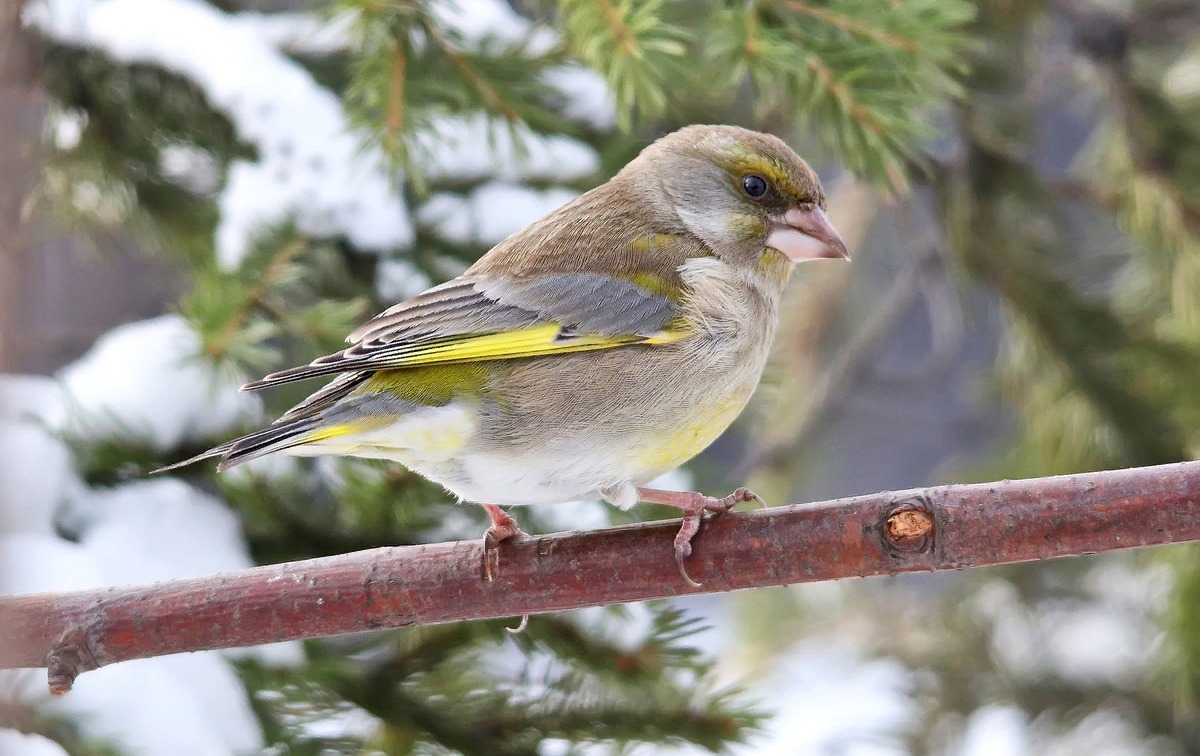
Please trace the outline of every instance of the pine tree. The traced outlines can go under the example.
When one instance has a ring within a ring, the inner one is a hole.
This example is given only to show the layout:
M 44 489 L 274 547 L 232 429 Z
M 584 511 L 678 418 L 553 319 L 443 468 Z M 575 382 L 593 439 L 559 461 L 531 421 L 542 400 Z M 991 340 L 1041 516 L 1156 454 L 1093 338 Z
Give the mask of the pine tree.
M 677 2 L 564 2 L 518 15 L 501 3 L 343 1 L 325 8 L 324 37 L 303 34 L 313 16 L 247 14 L 239 2 L 165 1 L 143 7 L 162 38 L 148 40 L 135 29 L 96 26 L 75 25 L 62 6 L 30 6 L 26 19 L 43 34 L 54 141 L 38 203 L 102 243 L 107 228 L 131 229 L 150 253 L 168 257 L 189 282 L 175 309 L 196 336 L 188 364 L 222 385 L 331 351 L 363 317 L 456 272 L 509 232 L 614 172 L 652 135 L 694 119 L 762 124 L 800 119 L 821 149 L 884 186 L 901 187 L 928 131 L 922 113 L 958 88 L 951 76 L 969 9 L 959 0 L 845 8 L 787 1 L 703 6 Z M 697 622 L 664 605 L 532 619 L 526 632 L 513 637 L 501 622 L 418 629 L 307 644 L 304 665 L 281 668 L 249 658 L 238 666 L 270 747 L 279 752 L 396 752 L 533 753 L 553 741 L 571 744 L 689 743 L 716 751 L 747 738 L 763 719 L 752 702 L 715 682 L 711 660 L 692 647 Z M 237 512 L 254 559 L 267 562 L 452 537 L 477 538 L 484 519 L 403 469 L 354 460 L 267 465 L 219 478 L 202 469 L 177 473 L 189 486 L 214 494 Z M 210 416 L 181 431 L 162 428 L 160 418 L 89 416 L 83 406 L 65 430 L 81 480 L 92 489 L 128 490 L 145 471 L 200 450 L 291 405 L 300 395 L 287 389 L 268 397 L 266 411 L 241 403 L 223 420 Z M 249 70 L 234 71 L 188 53 L 189 38 L 218 34 Z M 34 727 L 72 750 L 85 750 L 68 723 L 49 721 Z M 319 723 L 350 718 L 361 724 L 329 737 Z M 499 201 L 529 217 L 506 219 L 488 211 Z M 265 74 L 279 77 L 258 90 L 238 78 Z M 550 526 L 525 516 L 526 527 Z
M 147 54 L 118 30 L 99 37 L 52 13 L 29 17 L 45 38 L 44 77 L 52 98 L 52 150 L 37 202 L 102 244 L 113 229 L 131 230 L 151 254 L 169 258 L 189 283 L 175 308 L 195 338 L 191 364 L 227 383 L 327 353 L 364 317 L 458 271 L 508 232 L 617 170 L 652 136 L 689 122 L 738 122 L 779 133 L 820 166 L 842 165 L 861 180 L 860 209 L 894 196 L 893 215 L 934 218 L 919 229 L 935 242 L 927 262 L 966 295 L 992 298 L 1002 306 L 1006 341 L 996 389 L 1019 411 L 1023 431 L 1003 470 L 1011 475 L 1065 472 L 1194 457 L 1200 425 L 1197 285 L 1200 281 L 1195 55 L 1187 46 L 1200 20 L 1192 3 L 1157 0 L 1119 11 L 1084 1 L 967 4 L 961 0 L 684 2 L 677 0 L 564 1 L 512 10 L 504 4 L 346 0 L 325 7 L 325 31 L 313 36 L 310 16 L 250 14 L 239 0 L 160 0 L 192 21 L 194 34 L 220 29 L 249 70 L 195 69 L 185 47 Z M 765 720 L 751 701 L 717 684 L 712 659 L 694 650 L 696 623 L 667 605 L 533 619 L 525 633 L 512 637 L 501 622 L 409 630 L 307 644 L 305 664 L 280 668 L 249 657 L 237 663 L 268 743 L 276 752 L 398 752 L 530 753 L 557 743 L 573 748 L 689 743 L 716 751 L 746 739 Z M 1200 683 L 1195 552 L 1181 548 L 1162 558 L 1117 557 L 1094 565 L 1016 568 L 948 584 L 941 601 L 916 610 L 869 588 L 837 618 L 858 612 L 894 629 L 871 647 L 921 670 L 922 718 L 909 732 L 915 750 L 952 750 L 982 711 L 1001 706 L 1041 725 L 1037 743 L 1066 742 L 1105 717 L 1125 723 L 1132 739 L 1183 752 L 1197 749 L 1195 696 Z M 267 464 L 230 477 L 184 470 L 186 485 L 213 494 L 238 513 L 253 557 L 264 563 L 391 544 L 478 537 L 485 519 L 404 470 L 357 460 Z M 1103 603 L 1169 629 L 1161 674 L 1087 680 L 1020 669 L 997 648 L 998 637 L 1053 635 L 1054 608 L 1085 609 Z M 291 405 L 303 389 L 285 389 L 183 432 L 153 435 L 131 418 L 96 418 L 66 428 L 79 476 L 91 488 L 120 490 L 148 469 L 195 453 Z M 787 355 L 809 386 L 851 375 L 850 359 L 823 361 L 821 351 L 841 334 L 838 313 L 883 291 L 877 280 L 854 285 L 832 278 L 818 305 L 828 312 Z M 831 387 L 768 439 L 745 438 L 747 473 L 775 470 L 774 485 L 790 491 L 813 438 L 812 420 L 840 398 Z M 1054 166 L 1037 119 L 1070 117 L 1083 138 L 1068 167 Z M 10 717 L 82 754 L 91 748 L 71 722 L 44 719 L 35 709 Z M 240 99 L 230 84 L 266 65 L 288 81 L 262 103 Z M 745 606 L 811 632 L 812 617 L 751 596 Z M 871 354 L 889 326 L 886 318 L 844 354 Z M 1131 574 L 1148 586 L 1143 602 L 1112 587 Z M 535 531 L 555 527 L 546 514 L 532 512 L 522 522 Z M 500 218 L 488 211 L 501 201 L 531 216 Z M 308 110 L 273 112 L 293 91 Z M 1149 600 L 1164 583 L 1174 592 L 1166 607 Z M 924 279 L 900 279 L 898 302 Z M 328 721 L 356 722 L 329 736 Z

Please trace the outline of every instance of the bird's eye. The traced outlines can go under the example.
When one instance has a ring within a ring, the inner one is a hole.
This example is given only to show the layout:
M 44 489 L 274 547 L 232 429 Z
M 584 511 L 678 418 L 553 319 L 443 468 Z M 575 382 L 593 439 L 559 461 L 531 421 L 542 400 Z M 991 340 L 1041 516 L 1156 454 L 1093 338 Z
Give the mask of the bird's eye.
M 744 177 L 742 181 L 742 187 L 746 194 L 754 198 L 759 198 L 766 194 L 768 187 L 767 181 L 761 176 L 755 174 L 751 174 Z

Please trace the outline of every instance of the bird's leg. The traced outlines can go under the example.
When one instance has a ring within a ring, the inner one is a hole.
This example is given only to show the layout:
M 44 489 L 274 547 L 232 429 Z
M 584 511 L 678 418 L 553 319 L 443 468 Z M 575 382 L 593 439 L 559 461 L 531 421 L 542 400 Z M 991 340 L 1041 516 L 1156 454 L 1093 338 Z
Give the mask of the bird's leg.
M 766 506 L 761 497 L 745 488 L 739 488 L 729 495 L 722 498 L 709 497 L 697 492 L 682 492 L 645 488 L 637 488 L 640 501 L 665 505 L 679 508 L 683 515 L 683 523 L 674 540 L 675 557 L 681 575 L 685 581 L 696 587 L 702 585 L 688 575 L 684 561 L 692 552 L 691 540 L 698 531 L 704 514 L 711 513 L 715 516 L 725 513 L 738 503 L 756 500 Z
M 514 518 L 498 506 L 490 504 L 482 505 L 492 521 L 491 526 L 484 532 L 483 571 L 486 580 L 492 583 L 494 575 L 492 563 L 494 554 L 495 568 L 499 568 L 499 554 L 498 547 L 501 542 L 514 537 L 527 535 L 517 524 Z

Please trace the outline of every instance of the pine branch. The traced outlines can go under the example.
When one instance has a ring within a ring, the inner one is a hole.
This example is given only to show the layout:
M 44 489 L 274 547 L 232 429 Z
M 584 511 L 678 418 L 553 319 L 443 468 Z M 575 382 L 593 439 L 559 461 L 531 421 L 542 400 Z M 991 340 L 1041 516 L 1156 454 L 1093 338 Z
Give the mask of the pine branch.
M 261 305 L 274 282 L 297 255 L 304 251 L 307 245 L 307 239 L 298 237 L 278 247 L 254 288 L 247 295 L 229 318 L 204 349 L 205 353 L 214 360 L 222 359 L 225 355 L 229 345 L 243 326 L 255 307 Z
M 573 53 L 605 77 L 613 91 L 617 105 L 618 124 L 626 131 L 632 127 L 635 111 L 642 117 L 657 116 L 665 111 L 684 69 L 688 36 L 683 29 L 663 20 L 674 4 L 664 0 L 560 0 L 558 5 L 559 22 L 569 47 Z M 695 17 L 697 12 L 694 8 L 687 11 Z
M 973 14 L 969 5 L 957 1 L 884 4 L 846 0 L 833 3 L 804 0 L 758 0 L 746 3 L 724 3 L 713 16 L 704 46 L 735 87 L 747 81 L 754 85 L 756 109 L 760 117 L 771 111 L 790 115 L 814 128 L 822 141 L 854 171 L 871 177 L 895 191 L 907 187 L 906 169 L 913 163 L 922 164 L 927 142 L 933 134 L 928 114 L 962 92 L 956 77 L 962 70 L 962 54 L 970 45 L 963 31 Z
M 510 123 L 516 123 L 522 120 L 515 105 L 507 100 L 471 61 L 446 39 L 436 24 L 428 23 L 422 27 L 430 39 L 434 42 L 442 54 L 459 76 L 472 87 L 480 98 L 488 111 L 502 117 Z
M 688 569 L 705 584 L 696 590 L 680 579 L 669 548 L 678 523 L 662 522 L 593 531 L 526 538 L 501 545 L 502 558 L 495 583 L 482 579 L 480 541 L 385 548 L 154 585 L 0 599 L 0 668 L 47 666 L 52 693 L 66 693 L 79 673 L 120 661 L 190 651 L 240 646 L 377 629 L 504 617 L 683 595 L 852 577 L 983 566 L 1087 554 L 1125 548 L 1200 540 L 1200 462 L 1018 481 L 933 487 L 733 514 L 705 522 Z
M 405 82 L 407 63 L 407 51 L 408 41 L 406 37 L 401 37 L 396 40 L 389 78 L 388 97 L 385 112 L 385 146 L 390 154 L 399 154 L 406 119 Z
M 850 16 L 825 8 L 815 7 L 801 0 L 769 0 L 767 1 L 798 13 L 821 21 L 849 33 L 875 41 L 908 53 L 917 53 L 921 48 L 917 40 L 894 33 L 887 30 L 874 27 Z

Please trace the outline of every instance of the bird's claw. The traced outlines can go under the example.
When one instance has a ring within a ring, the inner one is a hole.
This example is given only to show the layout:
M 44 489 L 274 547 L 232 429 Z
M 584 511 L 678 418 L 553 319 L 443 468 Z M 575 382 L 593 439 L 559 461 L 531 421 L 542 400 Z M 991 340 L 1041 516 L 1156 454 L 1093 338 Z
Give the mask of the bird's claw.
M 674 540 L 674 547 L 675 557 L 679 571 L 684 581 L 693 587 L 699 587 L 703 585 L 689 576 L 685 564 L 685 559 L 692 554 L 691 540 L 698 531 L 704 510 L 702 501 L 700 506 L 690 509 L 685 509 L 682 524 Z M 710 497 L 699 497 L 704 500 Z
M 758 502 L 763 509 L 767 506 L 765 500 L 755 493 L 744 487 L 739 487 L 732 493 L 722 498 L 702 497 L 706 500 L 704 510 L 715 515 L 723 514 L 738 504 L 753 501 Z
M 675 557 L 680 574 L 684 581 L 691 586 L 697 588 L 702 587 L 702 583 L 691 578 L 687 571 L 685 563 L 686 557 L 690 555 L 692 551 L 690 543 L 685 542 L 683 543 L 677 543 L 675 547 Z
M 515 635 L 523 633 L 528 626 L 529 618 L 529 614 L 523 614 L 518 625 L 515 628 L 511 627 L 506 627 L 505 630 L 509 633 Z
M 702 520 L 706 514 L 716 517 L 726 513 L 739 503 L 757 500 L 764 508 L 767 504 L 760 496 L 742 486 L 729 495 L 719 498 L 711 497 L 696 493 L 690 502 L 682 507 L 683 521 L 674 541 L 675 558 L 681 575 L 686 582 L 693 587 L 701 587 L 702 583 L 691 578 L 686 569 L 685 560 L 692 552 L 691 541 L 698 531 Z
M 742 496 L 746 497 L 742 500 L 747 502 L 754 501 L 758 503 L 760 508 L 764 509 L 768 508 L 766 501 L 756 493 L 744 488 L 739 488 L 734 493 L 742 492 Z
M 502 542 L 515 537 L 528 535 L 517 524 L 514 518 L 497 509 L 498 515 L 489 508 L 489 513 L 492 517 L 494 523 L 484 532 L 483 541 L 482 570 L 485 580 L 490 583 L 494 581 L 494 571 L 499 569 L 500 556 L 498 547 Z

